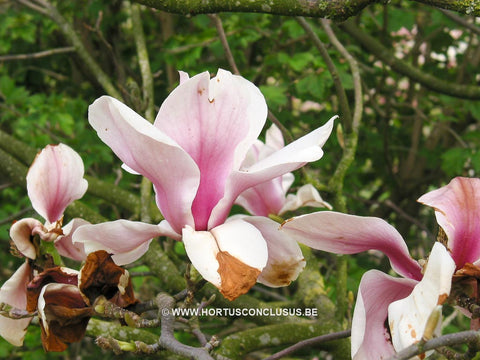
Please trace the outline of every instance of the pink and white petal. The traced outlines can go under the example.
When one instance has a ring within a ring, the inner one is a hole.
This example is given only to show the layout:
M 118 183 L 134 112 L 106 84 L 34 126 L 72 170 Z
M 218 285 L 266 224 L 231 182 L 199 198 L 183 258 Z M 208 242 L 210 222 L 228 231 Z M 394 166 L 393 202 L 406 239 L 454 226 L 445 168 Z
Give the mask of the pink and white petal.
M 284 203 L 285 199 L 285 195 L 282 184 L 282 178 L 278 177 L 269 181 L 248 189 L 241 193 L 235 201 L 235 203 L 243 207 L 253 215 L 262 216 L 267 216 L 270 214 L 278 214 Z
M 59 236 L 55 241 L 55 247 L 60 255 L 78 261 L 84 261 L 87 256 L 83 243 L 73 243 L 73 235 L 76 230 L 81 226 L 86 225 L 91 223 L 83 219 L 79 218 L 75 218 L 62 228 L 64 236 Z
M 200 170 L 201 178 L 200 183 L 192 209 L 195 220 L 195 229 L 200 230 L 206 230 L 211 211 L 223 195 L 226 181 L 231 171 L 239 168 L 247 152 L 258 136 L 266 120 L 267 110 L 265 99 L 257 87 L 252 83 L 241 77 L 220 69 L 215 78 L 211 79 L 208 72 L 201 73 L 181 83 L 167 98 L 162 105 L 155 121 L 155 126 L 176 141 L 194 160 Z
M 297 241 L 315 249 L 340 254 L 353 254 L 369 250 L 379 250 L 388 256 L 392 267 L 396 272 L 408 278 L 419 280 L 422 278 L 420 265 L 410 256 L 406 243 L 396 229 L 380 218 L 372 217 L 364 217 L 328 211 L 322 211 L 291 218 L 282 225 L 282 230 Z
M 31 268 L 27 263 L 23 263 L 17 270 L 2 286 L 0 290 L 0 303 L 8 304 L 17 309 L 25 310 L 27 302 L 26 297 L 26 288 L 31 276 Z M 11 319 L 0 315 L 0 336 L 13 345 L 18 346 L 22 345 L 27 330 L 26 330 L 32 318 L 16 319 Z
M 278 150 L 282 149 L 285 145 L 283 135 L 280 129 L 274 124 L 272 124 L 268 130 L 266 132 L 265 141 L 265 145 L 273 149 Z
M 301 207 L 307 206 L 314 207 L 322 207 L 332 209 L 331 205 L 323 200 L 315 187 L 311 184 L 306 184 L 299 188 L 296 194 L 288 194 L 284 205 L 278 213 L 278 214 L 282 214 L 288 211 L 292 211 L 296 210 Z
M 179 71 L 179 83 L 182 84 L 184 82 L 188 81 L 190 78 L 188 74 L 189 73 L 187 73 L 183 71 Z
M 328 138 L 332 130 L 336 116 L 329 120 L 326 124 L 301 138 L 289 144 L 285 147 L 253 165 L 244 171 L 233 171 L 226 184 L 225 194 L 213 210 L 209 222 L 209 229 L 225 221 L 230 210 L 232 204 L 238 196 L 244 191 L 249 188 L 283 175 L 301 167 L 306 163 L 312 161 L 316 161 L 322 157 L 323 153 L 321 148 Z
M 429 257 L 426 269 L 423 278 L 415 287 L 409 296 L 403 299 L 394 302 L 389 305 L 388 314 L 390 330 L 392 337 L 392 342 L 397 352 L 419 341 L 423 336 L 428 318 L 432 312 L 438 305 L 442 305 L 448 297 L 451 289 L 452 277 L 455 271 L 455 263 L 446 248 L 440 243 L 436 242 Z M 439 321 L 435 331 L 435 335 L 440 335 L 441 327 L 441 321 Z
M 243 220 L 255 226 L 261 233 L 266 242 L 268 251 L 268 261 L 262 272 L 258 278 L 258 282 L 271 287 L 275 287 L 288 286 L 292 281 L 296 280 L 301 271 L 305 268 L 306 262 L 298 243 L 283 232 L 279 230 L 279 224 L 271 219 L 264 217 L 244 217 Z
M 31 240 L 31 236 L 36 234 L 45 233 L 46 230 L 41 222 L 35 219 L 31 218 L 25 218 L 20 220 L 13 223 L 9 231 L 9 235 L 19 252 L 23 255 L 31 259 L 36 259 L 36 250 Z
M 141 222 L 128 221 L 123 219 L 114 221 L 91 225 L 85 225 L 78 228 L 73 235 L 73 243 L 83 243 L 86 254 L 100 250 L 104 250 L 113 255 L 112 258 L 117 265 L 124 265 L 133 262 L 142 256 L 147 250 L 152 239 L 158 236 L 162 236 L 166 234 L 166 230 L 160 225 L 154 225 Z
M 51 224 L 61 219 L 66 208 L 69 204 L 83 196 L 87 189 L 88 185 L 87 181 L 83 178 L 84 172 L 84 167 L 82 159 L 75 151 L 65 144 L 47 145 L 36 157 L 26 176 L 28 194 L 34 209 Z
M 395 353 L 388 331 L 384 325 L 387 319 L 389 303 L 405 297 L 412 291 L 417 281 L 403 278 L 395 278 L 376 270 L 370 270 L 363 275 L 359 286 L 359 290 L 352 320 L 351 347 L 352 360 L 359 360 L 387 359 Z
M 200 180 L 200 173 L 198 167 L 192 159 L 177 143 L 131 109 L 114 98 L 103 96 L 95 101 L 89 108 L 89 122 L 95 129 L 100 137 L 128 167 L 148 178 L 154 185 L 157 203 L 163 215 L 179 235 L 184 224 L 194 224 L 191 208 L 194 199 L 196 195 Z
M 420 202 L 435 209 L 435 213 L 438 223 L 448 236 L 448 247 L 457 265 L 457 268 L 462 268 L 467 262 L 473 263 L 480 259 L 480 243 L 478 240 L 480 237 L 480 179 L 476 178 L 472 178 L 456 177 L 448 185 L 423 195 L 417 200 Z
M 285 196 L 294 182 L 295 178 L 293 173 L 288 173 L 286 174 L 285 174 L 281 177 L 282 181 L 282 186 L 284 194 Z

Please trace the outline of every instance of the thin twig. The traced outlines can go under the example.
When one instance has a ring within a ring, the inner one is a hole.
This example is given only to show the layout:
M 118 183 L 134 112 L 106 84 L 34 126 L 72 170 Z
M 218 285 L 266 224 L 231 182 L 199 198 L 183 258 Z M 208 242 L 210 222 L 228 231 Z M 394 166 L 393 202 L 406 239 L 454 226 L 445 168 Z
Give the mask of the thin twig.
M 410 346 L 402 350 L 391 357 L 387 360 L 407 360 L 416 355 L 420 355 L 429 350 L 432 350 L 440 347 L 447 346 L 451 346 L 464 344 L 469 343 L 478 343 L 480 340 L 480 334 L 478 331 L 470 330 L 467 331 L 444 335 L 430 340 L 423 343 L 417 343 Z
M 75 48 L 73 47 L 63 47 L 61 48 L 51 49 L 28 54 L 18 54 L 6 55 L 0 56 L 0 61 L 14 61 L 21 60 L 36 59 L 40 58 L 54 55 L 62 53 L 66 53 L 75 52 Z
M 276 360 L 288 355 L 294 352 L 307 346 L 315 345 L 321 343 L 340 339 L 349 337 L 351 334 L 351 330 L 347 330 L 338 332 L 319 336 L 301 341 L 274 354 L 264 359 L 265 360 Z
M 240 73 L 237 66 L 229 45 L 228 42 L 223 26 L 222 22 L 220 18 L 217 14 L 210 14 L 209 16 L 213 21 L 216 27 L 218 35 L 225 52 L 225 54 L 230 66 L 232 69 L 233 73 L 239 75 Z
M 340 110 L 342 115 L 341 118 L 345 131 L 347 134 L 352 132 L 352 118 L 350 108 L 344 87 L 343 86 L 338 72 L 324 44 L 313 30 L 309 23 L 302 17 L 295 18 L 305 31 L 321 55 L 332 77 L 335 87 L 339 102 Z

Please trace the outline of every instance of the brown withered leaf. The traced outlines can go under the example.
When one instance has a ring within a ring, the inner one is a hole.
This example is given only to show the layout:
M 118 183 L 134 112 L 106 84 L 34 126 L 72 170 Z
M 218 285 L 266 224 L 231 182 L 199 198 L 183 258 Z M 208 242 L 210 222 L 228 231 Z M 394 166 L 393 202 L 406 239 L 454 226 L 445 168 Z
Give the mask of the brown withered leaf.
M 68 273 L 64 268 L 58 266 L 47 269 L 33 278 L 27 286 L 27 305 L 26 310 L 30 312 L 37 310 L 37 305 L 39 296 L 41 291 L 44 286 L 50 283 L 59 283 L 64 284 L 77 285 L 78 281 L 77 275 L 72 273 Z
M 472 277 L 478 279 L 480 279 L 480 268 L 470 263 L 465 263 L 465 265 L 460 269 L 455 272 L 454 277 Z
M 43 321 L 40 322 L 42 333 L 42 343 L 45 351 L 64 351 L 67 347 L 69 343 L 78 342 L 84 337 L 88 322 L 93 312 L 92 308 L 87 306 L 84 301 L 77 287 L 67 285 L 63 287 L 59 287 L 52 291 L 45 291 L 44 295 L 45 305 L 42 314 L 47 325 L 45 327 Z
M 138 302 L 134 295 L 133 288 L 128 271 L 115 264 L 110 254 L 105 251 L 101 250 L 89 254 L 83 267 L 79 278 L 79 287 L 81 292 L 85 297 L 87 304 L 93 304 L 98 296 L 104 295 L 109 301 L 121 307 L 126 307 Z
M 258 277 L 261 272 L 260 270 L 245 264 L 227 252 L 219 251 L 216 258 L 219 264 L 218 272 L 221 278 L 221 286 L 220 291 L 224 297 L 231 301 L 235 299 L 239 296 L 248 292 L 252 286 L 256 283 Z

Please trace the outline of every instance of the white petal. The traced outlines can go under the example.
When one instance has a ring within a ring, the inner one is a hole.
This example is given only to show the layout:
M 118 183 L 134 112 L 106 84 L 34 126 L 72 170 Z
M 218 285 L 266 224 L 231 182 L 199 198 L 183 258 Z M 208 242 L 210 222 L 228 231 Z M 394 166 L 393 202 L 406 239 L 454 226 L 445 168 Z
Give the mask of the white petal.
M 418 341 L 422 338 L 427 320 L 433 310 L 444 302 L 450 293 L 452 277 L 455 270 L 455 264 L 446 248 L 440 243 L 436 242 L 430 255 L 423 279 L 417 284 L 410 295 L 403 299 L 391 303 L 388 309 L 388 316 L 390 329 L 392 336 L 392 342 L 396 350 L 399 351 Z M 437 326 L 437 336 L 440 331 L 440 326 Z
M 266 265 L 268 257 L 268 252 L 266 243 L 260 231 L 254 226 L 242 220 L 234 220 L 216 227 L 210 231 L 216 239 L 217 243 L 220 250 L 228 253 L 244 263 L 261 271 Z
M 307 206 L 314 207 L 324 207 L 330 209 L 332 208 L 330 204 L 324 201 L 316 189 L 312 184 L 306 184 L 301 187 L 297 191 L 296 195 L 290 194 L 287 196 L 286 201 L 279 214 L 281 214 L 287 211 L 293 211 L 301 207 Z
M 0 290 L 0 303 L 8 304 L 16 308 L 24 310 L 26 309 L 26 286 L 30 279 L 31 268 L 27 263 L 23 263 L 18 269 L 3 285 Z M 33 318 L 17 319 L 11 319 L 6 317 L 0 316 L 0 336 L 1 336 L 10 343 L 16 346 L 21 346 L 23 342 L 29 324 Z
M 221 281 L 220 274 L 217 272 L 219 265 L 216 257 L 219 251 L 219 249 L 214 237 L 209 231 L 196 231 L 191 227 L 187 225 L 183 230 L 182 235 L 183 242 L 185 246 L 185 249 L 190 260 L 199 273 L 203 276 L 203 278 L 217 287 L 221 287 Z
M 242 276 L 246 274 L 219 274 L 220 267 L 219 256 L 226 253 L 240 262 L 243 272 L 247 267 L 256 269 L 257 274 L 254 280 L 266 265 L 268 257 L 268 252 L 266 243 L 260 231 L 250 224 L 240 219 L 237 219 L 221 225 L 209 231 L 196 231 L 188 225 L 183 230 L 183 241 L 188 256 L 193 265 L 205 279 L 222 290 L 226 291 L 225 284 L 222 284 L 222 276 L 226 276 L 229 280 L 237 275 Z M 242 294 L 246 292 L 246 285 L 248 279 L 243 278 L 240 282 L 245 280 L 244 284 L 238 284 L 242 290 Z M 239 295 L 234 288 L 231 299 Z

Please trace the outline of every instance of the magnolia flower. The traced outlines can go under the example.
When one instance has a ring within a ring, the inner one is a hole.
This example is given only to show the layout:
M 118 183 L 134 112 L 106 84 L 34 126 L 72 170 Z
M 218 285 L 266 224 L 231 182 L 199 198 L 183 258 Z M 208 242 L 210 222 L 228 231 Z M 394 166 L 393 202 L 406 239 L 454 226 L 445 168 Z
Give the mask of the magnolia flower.
M 32 236 L 37 236 L 41 239 L 47 241 L 53 241 L 59 253 L 77 260 L 82 260 L 86 257 L 82 246 L 72 244 L 71 235 L 76 228 L 86 222 L 80 219 L 73 220 L 62 229 L 63 212 L 71 202 L 83 196 L 87 188 L 87 183 L 83 176 L 84 170 L 83 163 L 79 155 L 67 145 L 60 144 L 58 145 L 48 145 L 38 154 L 30 168 L 26 177 L 28 194 L 34 208 L 46 221 L 45 225 L 33 218 L 22 219 L 14 223 L 10 229 L 10 236 L 16 248 L 21 255 L 27 258 L 26 262 L 4 283 L 0 290 L 0 303 L 7 304 L 18 309 L 26 310 L 26 286 L 33 276 L 33 270 L 28 259 L 35 260 L 38 254 L 38 250 L 31 240 Z M 31 319 L 11 319 L 1 316 L 0 321 L 0 335 L 14 345 L 21 346 L 23 342 L 27 327 Z
M 204 278 L 214 284 L 227 298 L 233 299 L 249 290 L 267 265 L 269 254 L 267 243 L 282 242 L 282 236 L 266 239 L 263 232 L 250 222 L 240 219 L 226 221 L 235 200 L 245 190 L 293 171 L 308 162 L 318 160 L 323 154 L 322 147 L 332 130 L 333 119 L 320 128 L 247 167 L 241 167 L 249 150 L 256 140 L 266 121 L 267 107 L 264 97 L 255 85 L 241 77 L 221 69 L 212 80 L 207 71 L 190 78 L 184 73 L 180 73 L 180 84 L 164 101 L 153 125 L 122 103 L 106 95 L 98 99 L 89 107 L 89 121 L 101 138 L 125 164 L 125 168 L 145 176 L 154 184 L 157 205 L 166 219 L 157 225 L 123 220 L 83 227 L 74 234 L 74 241 L 83 243 L 88 251 L 102 249 L 114 254 L 113 259 L 119 264 L 134 261 L 146 252 L 152 238 L 160 235 L 169 236 L 184 242 L 187 254 L 194 265 Z
M 433 311 L 437 311 L 437 306 L 443 304 L 450 293 L 452 276 L 455 270 L 455 264 L 446 248 L 437 242 L 434 246 L 423 274 L 421 266 L 410 257 L 407 246 L 399 233 L 382 219 L 371 217 L 362 217 L 326 211 L 314 213 L 292 218 L 282 225 L 282 230 L 290 237 L 315 249 L 341 254 L 352 254 L 374 249 L 381 251 L 388 256 L 392 267 L 403 278 L 393 277 L 376 270 L 367 271 L 362 277 L 352 322 L 352 358 L 358 360 L 381 359 L 390 357 L 396 352 L 420 340 L 424 334 L 428 318 Z M 440 326 L 436 325 L 434 333 L 439 334 Z M 388 319 L 388 328 L 384 325 Z
M 43 241 L 54 241 L 55 246 L 60 254 L 79 261 L 84 260 L 86 256 L 81 245 L 73 245 L 71 235 L 76 228 L 87 222 L 81 219 L 74 219 L 62 229 L 63 214 L 67 206 L 84 195 L 89 184 L 83 177 L 84 173 L 84 167 L 81 157 L 72 149 L 63 143 L 57 145 L 48 145 L 37 155 L 28 172 L 26 177 L 28 196 L 36 212 L 46 220 L 45 225 L 33 218 L 22 219 L 14 223 L 10 230 L 10 236 L 19 251 L 28 258 L 35 259 L 35 250 L 30 240 L 31 236 L 38 235 Z
M 313 185 L 306 184 L 299 188 L 296 194 L 286 194 L 294 181 L 294 176 L 291 172 L 255 186 L 248 189 L 241 193 L 235 201 L 235 203 L 240 205 L 253 215 L 261 216 L 280 215 L 288 211 L 292 211 L 304 206 L 331 208 L 330 204 L 324 202 L 320 195 Z M 274 123 L 266 132 L 265 144 L 258 139 L 249 150 L 241 168 L 247 168 L 284 147 L 284 140 L 280 130 Z
M 418 199 L 418 201 L 435 209 L 436 220 L 445 233 L 447 237 L 446 245 L 455 261 L 457 270 L 464 268 L 466 264 L 472 264 L 478 268 L 480 264 L 480 179 L 474 178 L 456 177 L 447 185 L 443 187 L 425 194 Z
M 457 291 L 454 295 L 469 296 L 474 302 L 478 302 L 477 283 L 480 276 L 480 246 L 479 242 L 480 234 L 480 179 L 474 178 L 456 177 L 449 184 L 421 196 L 418 201 L 434 209 L 436 218 L 445 238 L 442 240 L 451 253 L 456 265 L 456 272 L 453 280 Z M 480 328 L 480 323 L 478 319 L 472 319 L 471 327 L 475 329 Z M 463 313 L 471 318 L 471 312 L 463 308 Z

